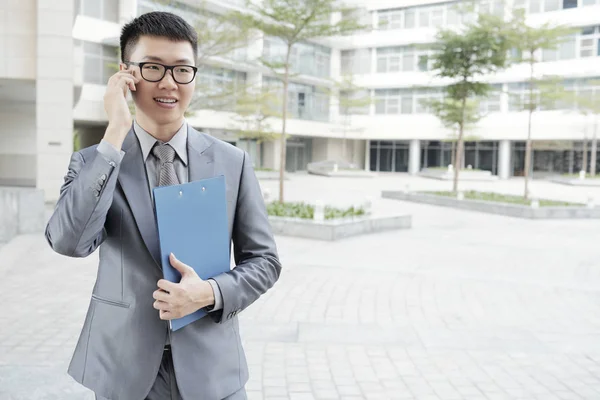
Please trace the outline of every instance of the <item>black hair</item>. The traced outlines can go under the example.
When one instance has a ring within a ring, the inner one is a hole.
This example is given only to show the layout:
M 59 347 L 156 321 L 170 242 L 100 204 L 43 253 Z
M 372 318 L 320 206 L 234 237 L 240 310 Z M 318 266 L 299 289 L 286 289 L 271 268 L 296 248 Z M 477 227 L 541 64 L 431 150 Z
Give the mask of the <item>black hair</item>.
M 137 17 L 123 27 L 121 32 L 120 41 L 121 59 L 123 62 L 128 61 L 131 54 L 140 37 L 144 35 L 156 37 L 163 37 L 175 41 L 188 41 L 192 46 L 194 54 L 194 60 L 197 60 L 198 46 L 198 38 L 196 30 L 182 18 L 172 13 L 155 11 L 144 14 Z

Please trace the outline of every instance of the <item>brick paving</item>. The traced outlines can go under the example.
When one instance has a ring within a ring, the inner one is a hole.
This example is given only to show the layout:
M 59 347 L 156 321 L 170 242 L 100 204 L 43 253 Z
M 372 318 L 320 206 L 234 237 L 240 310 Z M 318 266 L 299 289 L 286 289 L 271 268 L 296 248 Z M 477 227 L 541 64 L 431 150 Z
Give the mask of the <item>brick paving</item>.
M 436 189 L 449 183 L 410 178 L 386 176 L 370 180 L 339 179 L 294 175 L 287 183 L 288 199 L 309 200 L 316 194 L 330 203 L 360 202 L 366 196 L 375 197 L 375 212 L 406 211 L 413 215 L 413 229 L 358 237 L 332 243 L 285 237 L 276 237 L 285 270 L 275 288 L 239 315 L 251 376 L 247 388 L 250 400 L 368 399 L 471 400 L 520 399 L 600 399 L 600 263 L 598 255 L 599 221 L 532 221 L 377 199 L 378 190 L 410 186 Z M 66 368 L 79 333 L 96 274 L 96 254 L 86 259 L 70 259 L 52 253 L 41 235 L 19 236 L 0 250 L 0 399 L 93 399 L 93 395 L 66 375 Z M 540 193 L 547 197 L 575 199 L 600 194 L 598 189 L 572 190 L 561 186 L 535 182 Z M 481 184 L 511 192 L 520 190 L 520 181 Z M 276 182 L 266 181 L 262 185 L 276 193 Z

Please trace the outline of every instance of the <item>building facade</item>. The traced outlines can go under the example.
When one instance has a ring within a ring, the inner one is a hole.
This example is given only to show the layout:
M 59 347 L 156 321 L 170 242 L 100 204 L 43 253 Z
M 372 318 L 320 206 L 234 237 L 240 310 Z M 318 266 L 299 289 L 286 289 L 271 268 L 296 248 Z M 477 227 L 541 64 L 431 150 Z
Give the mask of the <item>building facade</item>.
M 299 44 L 292 55 L 293 78 L 289 88 L 286 161 L 288 171 L 304 170 L 309 162 L 344 159 L 370 171 L 418 173 L 422 168 L 447 166 L 452 160 L 454 132 L 449 131 L 430 113 L 423 100 L 441 97 L 444 83 L 433 76 L 422 45 L 434 42 L 437 28 L 459 25 L 482 11 L 506 16 L 512 7 L 525 8 L 529 22 L 536 25 L 548 21 L 570 25 L 577 30 L 555 50 L 541 52 L 536 69 L 540 75 L 560 75 L 568 91 L 600 97 L 600 0 L 481 0 L 471 14 L 457 13 L 457 2 L 396 0 L 353 0 L 361 11 L 333 18 L 357 18 L 368 28 L 358 34 Z M 242 7 L 245 1 L 182 0 L 174 7 L 150 0 L 96 0 L 64 1 L 25 0 L 0 2 L 0 106 L 0 185 L 36 186 L 45 190 L 48 201 L 56 199 L 73 146 L 83 147 L 99 142 L 107 125 L 103 104 L 105 85 L 118 62 L 118 39 L 121 26 L 139 14 L 157 9 L 175 11 L 191 22 Z M 521 107 L 527 96 L 528 67 L 520 64 L 485 79 L 493 85 L 494 92 L 479 105 L 486 116 L 467 135 L 464 166 L 488 170 L 504 179 L 523 174 L 528 119 Z M 534 156 L 533 167 L 535 174 L 577 173 L 582 167 L 584 145 L 600 128 L 592 115 L 584 115 L 567 102 L 535 111 L 533 121 Z M 203 88 L 216 89 L 240 85 L 277 89 L 281 84 L 269 70 L 252 61 L 259 57 L 276 60 L 284 53 L 283 44 L 264 36 L 227 55 L 209 59 L 197 74 Z M 225 107 L 207 109 L 200 100 L 187 120 L 195 127 L 249 151 L 256 167 L 278 169 L 280 153 L 279 142 L 239 139 L 237 117 Z M 340 107 L 340 94 L 333 83 L 349 75 L 371 104 L 348 111 Z M 281 121 L 272 117 L 271 128 L 280 131 Z

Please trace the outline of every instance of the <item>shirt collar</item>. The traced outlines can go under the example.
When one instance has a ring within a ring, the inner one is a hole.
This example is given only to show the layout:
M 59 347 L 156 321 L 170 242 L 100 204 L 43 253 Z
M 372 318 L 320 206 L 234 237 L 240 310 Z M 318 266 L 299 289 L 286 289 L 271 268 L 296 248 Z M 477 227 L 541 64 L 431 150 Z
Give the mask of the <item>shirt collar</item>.
M 176 153 L 186 167 L 188 162 L 187 151 L 187 138 L 188 134 L 187 123 L 185 120 L 184 122 L 178 131 L 168 143 L 168 144 L 172 146 Z M 146 131 L 134 120 L 134 131 L 140 143 L 144 161 L 146 161 L 153 147 L 158 140 Z

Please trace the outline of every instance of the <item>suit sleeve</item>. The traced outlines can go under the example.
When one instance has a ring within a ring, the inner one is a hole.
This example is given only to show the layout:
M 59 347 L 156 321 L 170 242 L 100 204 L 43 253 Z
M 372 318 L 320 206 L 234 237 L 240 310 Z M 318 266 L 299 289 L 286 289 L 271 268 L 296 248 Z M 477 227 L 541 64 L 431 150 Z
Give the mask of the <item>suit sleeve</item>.
M 209 314 L 216 322 L 224 322 L 234 317 L 242 310 L 250 305 L 275 284 L 281 274 L 281 267 L 260 187 L 251 164 L 248 154 L 244 151 L 244 156 L 232 235 L 236 267 L 227 273 L 221 274 L 213 278 L 218 285 L 222 296 L 222 310 L 213 312 Z
M 99 245 L 104 241 L 106 234 L 104 227 L 107 213 L 112 203 L 119 168 L 124 152 L 119 152 L 107 142 L 102 141 L 96 149 L 90 152 L 87 161 L 81 151 L 72 155 L 69 166 L 64 182 L 60 190 L 60 196 L 54 211 L 47 225 L 45 233 L 46 239 L 53 250 L 62 255 L 73 257 L 85 257 L 94 252 Z

